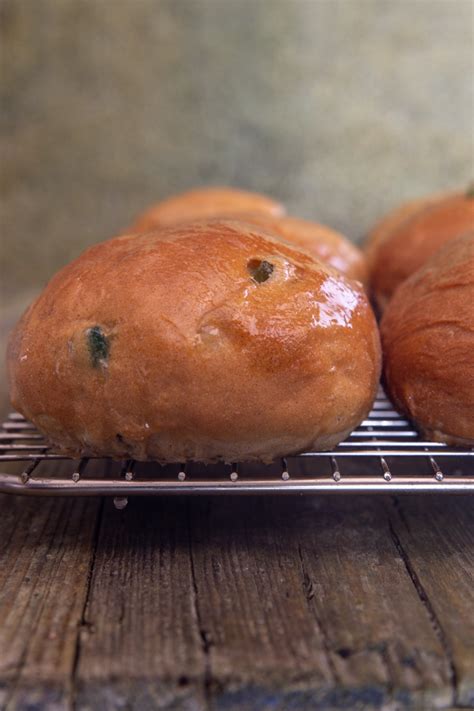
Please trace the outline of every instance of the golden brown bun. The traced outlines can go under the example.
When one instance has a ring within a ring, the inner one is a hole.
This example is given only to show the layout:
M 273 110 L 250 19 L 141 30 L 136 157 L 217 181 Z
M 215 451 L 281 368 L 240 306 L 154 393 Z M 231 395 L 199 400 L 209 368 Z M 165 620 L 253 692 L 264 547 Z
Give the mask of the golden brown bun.
M 405 221 L 413 215 L 419 212 L 433 201 L 446 196 L 444 193 L 443 195 L 429 196 L 408 201 L 397 207 L 385 215 L 379 220 L 368 234 L 365 244 L 366 253 L 371 254 L 375 247 L 391 233 L 401 226 Z
M 204 218 L 238 219 L 259 226 L 290 243 L 305 251 L 349 277 L 363 282 L 367 282 L 367 270 L 365 258 L 361 251 L 341 234 L 323 225 L 294 217 L 285 216 L 283 206 L 266 197 L 261 195 L 228 188 L 206 188 L 188 192 L 175 196 L 153 206 L 143 213 L 130 227 L 130 231 L 143 232 L 159 228 L 165 225 L 179 224 Z
M 268 197 L 257 193 L 226 187 L 211 187 L 191 190 L 171 197 L 153 205 L 140 215 L 129 228 L 129 232 L 144 232 L 154 230 L 160 227 L 169 226 L 183 222 L 194 221 L 222 215 L 245 213 L 261 213 L 276 216 L 285 215 L 285 209 L 283 205 Z
M 451 443 L 474 443 L 474 232 L 447 243 L 419 270 L 401 285 L 387 307 L 381 323 L 382 342 L 385 361 L 385 378 L 389 393 L 395 405 L 415 421 L 429 437 Z
M 369 267 L 369 275 L 371 290 L 378 307 L 382 312 L 399 285 L 427 261 L 445 243 L 469 231 L 474 229 L 474 199 L 465 193 L 451 193 L 426 198 L 407 203 L 391 213 L 377 225 L 369 236 L 366 250 Z
M 189 460 L 270 460 L 275 457 L 308 449 L 329 449 L 346 436 L 368 414 L 376 391 L 380 367 L 380 349 L 377 325 L 362 288 L 326 266 L 272 238 L 258 228 L 231 221 L 188 224 L 148 234 L 119 237 L 93 247 L 59 272 L 23 317 L 11 337 L 8 357 L 12 404 L 38 427 L 56 447 L 73 455 L 84 453 L 174 462 Z
M 241 215 L 240 219 L 251 224 L 255 224 L 272 233 L 292 246 L 304 251 L 324 263 L 329 265 L 351 279 L 355 279 L 365 284 L 367 280 L 367 269 L 365 256 L 357 247 L 341 234 L 324 225 L 291 216 L 274 217 L 263 214 Z

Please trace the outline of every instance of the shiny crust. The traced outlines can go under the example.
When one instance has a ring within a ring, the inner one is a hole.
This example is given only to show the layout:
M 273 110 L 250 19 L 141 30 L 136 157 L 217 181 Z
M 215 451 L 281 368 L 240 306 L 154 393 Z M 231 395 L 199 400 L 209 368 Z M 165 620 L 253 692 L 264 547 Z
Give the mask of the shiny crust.
M 130 231 L 142 232 L 159 228 L 165 225 L 179 224 L 204 218 L 239 219 L 258 226 L 326 263 L 333 267 L 350 278 L 367 283 L 367 268 L 365 258 L 361 251 L 341 234 L 323 225 L 294 217 L 285 216 L 283 206 L 262 195 L 226 188 L 208 188 L 188 192 L 175 196 L 153 206 L 143 213 L 130 227 Z
M 380 219 L 368 234 L 365 244 L 365 249 L 367 254 L 371 254 L 380 242 L 401 226 L 404 222 L 441 196 L 427 197 L 415 199 L 404 203 L 391 211 Z
M 447 242 L 465 233 L 474 229 L 474 199 L 463 193 L 451 193 L 426 198 L 405 204 L 379 222 L 369 236 L 366 247 L 371 291 L 378 307 L 382 312 L 398 286 L 421 266 Z
M 119 237 L 93 247 L 57 274 L 23 317 L 11 336 L 8 355 L 12 405 L 35 423 L 56 447 L 72 455 L 91 454 L 175 462 L 187 460 L 270 460 L 277 456 L 308 449 L 329 449 L 342 439 L 368 414 L 376 391 L 380 368 L 380 345 L 375 319 L 362 289 L 327 267 L 268 236 L 258 228 L 231 221 L 216 221 L 183 225 L 154 233 Z M 264 260 L 274 271 L 260 269 L 262 284 L 251 275 Z M 92 357 L 91 345 L 97 346 Z
M 401 285 L 386 309 L 381 325 L 385 378 L 389 393 L 395 405 L 416 422 L 429 437 L 450 443 L 474 444 L 474 234 L 469 234 L 448 243 L 419 270 Z
M 353 244 L 341 234 L 324 225 L 306 220 L 290 216 L 274 217 L 263 214 L 240 215 L 241 220 L 257 225 L 270 232 L 290 245 L 304 251 L 324 263 L 329 265 L 348 277 L 359 281 L 365 284 L 368 278 L 366 260 L 364 254 Z
M 205 219 L 221 215 L 245 213 L 261 213 L 276 216 L 285 215 L 285 207 L 278 202 L 262 194 L 226 187 L 211 187 L 191 190 L 171 197 L 153 205 L 135 219 L 128 232 L 144 232 L 154 230 L 160 227 L 170 226 L 178 223 Z

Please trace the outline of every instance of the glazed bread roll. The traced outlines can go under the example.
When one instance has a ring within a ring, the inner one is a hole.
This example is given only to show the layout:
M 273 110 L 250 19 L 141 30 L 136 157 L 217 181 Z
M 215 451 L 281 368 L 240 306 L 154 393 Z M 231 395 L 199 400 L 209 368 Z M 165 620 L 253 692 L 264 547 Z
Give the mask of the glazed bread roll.
M 365 244 L 365 250 L 367 255 L 372 255 L 379 243 L 386 237 L 397 229 L 409 218 L 419 212 L 431 203 L 442 197 L 446 197 L 446 193 L 441 195 L 431 196 L 416 199 L 406 202 L 392 210 L 380 219 L 368 234 Z
M 243 215 L 239 218 L 251 224 L 258 225 L 289 244 L 338 270 L 347 277 L 366 283 L 367 279 L 367 269 L 365 256 L 357 247 L 341 234 L 324 225 L 292 216 L 275 217 L 263 214 Z
M 43 432 L 55 448 L 71 455 L 102 455 L 164 462 L 264 460 L 309 449 L 325 450 L 333 447 L 356 427 L 371 408 L 381 370 L 378 329 L 363 289 L 334 270 L 279 242 L 260 229 L 233 221 L 188 223 L 152 233 L 119 237 L 94 246 L 58 273 L 20 321 L 10 339 L 8 358 L 12 404 Z
M 226 188 L 208 188 L 188 192 L 175 196 L 153 206 L 139 216 L 128 230 L 142 232 L 159 228 L 165 225 L 178 224 L 203 218 L 238 219 L 258 226 L 324 262 L 328 264 L 347 276 L 365 283 L 367 279 L 367 270 L 365 258 L 361 251 L 341 234 L 323 225 L 294 217 L 285 216 L 283 206 L 262 195 Z
M 464 193 L 453 193 L 434 196 L 410 202 L 391 213 L 377 225 L 369 236 L 366 249 L 369 268 L 370 287 L 377 306 L 382 312 L 399 285 L 427 261 L 445 243 L 469 231 L 474 229 L 474 195 L 471 190 Z
M 401 285 L 387 307 L 381 323 L 385 378 L 389 394 L 397 408 L 414 420 L 429 438 L 453 444 L 474 444 L 474 232 L 447 243 L 419 270 Z
M 129 228 L 128 232 L 144 232 L 184 222 L 199 220 L 222 215 L 246 213 L 250 214 L 257 213 L 279 216 L 285 214 L 285 207 L 278 202 L 261 194 L 228 187 L 210 187 L 191 190 L 174 196 L 153 205 L 137 217 L 133 224 Z

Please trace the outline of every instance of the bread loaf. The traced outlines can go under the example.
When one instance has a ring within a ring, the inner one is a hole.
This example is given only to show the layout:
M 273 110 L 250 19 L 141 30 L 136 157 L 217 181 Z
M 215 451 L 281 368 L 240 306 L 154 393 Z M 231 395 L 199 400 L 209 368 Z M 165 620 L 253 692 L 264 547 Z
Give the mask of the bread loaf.
M 388 392 L 398 409 L 416 422 L 422 431 L 430 438 L 454 444 L 474 444 L 474 232 L 449 242 L 419 270 L 401 285 L 387 307 L 381 323 L 385 378 Z
M 74 456 L 93 455 L 165 462 L 264 460 L 309 449 L 329 449 L 345 437 L 369 412 L 378 384 L 380 365 L 378 329 L 363 289 L 328 267 L 272 238 L 260 228 L 233 221 L 215 221 L 186 224 L 142 235 L 121 236 L 92 247 L 56 275 L 20 321 L 11 337 L 8 356 L 12 404 L 41 430 L 56 449 Z
M 128 231 L 144 232 L 172 224 L 180 224 L 202 218 L 237 219 L 259 226 L 292 245 L 309 253 L 317 259 L 334 267 L 347 276 L 363 282 L 367 282 L 367 270 L 365 258 L 361 251 L 341 234 L 326 226 L 295 217 L 285 216 L 283 206 L 264 196 L 254 193 L 245 192 L 229 188 L 208 188 L 182 193 L 152 206 L 136 219 Z
M 340 233 L 324 225 L 292 216 L 275 217 L 261 213 L 250 215 L 241 215 L 240 219 L 250 223 L 255 224 L 272 233 L 292 246 L 304 251 L 324 263 L 329 265 L 348 277 L 359 281 L 363 283 L 367 283 L 367 269 L 365 256 L 359 249 Z
M 369 237 L 367 245 L 367 253 L 371 291 L 378 307 L 382 312 L 399 285 L 420 267 L 447 242 L 474 229 L 474 196 L 470 191 L 433 196 L 404 205 L 380 222 Z
M 151 206 L 137 217 L 127 232 L 144 232 L 188 221 L 192 221 L 224 215 L 237 215 L 241 213 L 255 214 L 263 214 L 278 216 L 285 214 L 285 209 L 283 205 L 269 197 L 256 193 L 228 187 L 208 187 L 188 191 L 168 198 Z

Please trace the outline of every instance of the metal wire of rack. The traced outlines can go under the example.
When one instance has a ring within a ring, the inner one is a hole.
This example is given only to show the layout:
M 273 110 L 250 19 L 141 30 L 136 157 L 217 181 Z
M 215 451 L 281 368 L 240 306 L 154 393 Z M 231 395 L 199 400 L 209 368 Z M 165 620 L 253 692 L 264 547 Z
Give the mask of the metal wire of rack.
M 83 458 L 78 461 L 51 451 L 40 433 L 18 413 L 11 413 L 0 429 L 0 463 L 14 462 L 23 464 L 20 472 L 0 474 L 0 492 L 26 495 L 113 496 L 116 508 L 124 508 L 130 495 L 178 494 L 337 493 L 408 493 L 413 492 L 474 494 L 474 447 L 454 448 L 441 443 L 424 440 L 408 421 L 397 413 L 383 391 L 379 391 L 370 414 L 346 440 L 330 452 L 308 452 L 286 458 L 272 466 L 237 464 L 206 467 L 189 464 L 163 467 L 153 463 L 142 464 L 133 460 L 116 463 L 106 459 L 95 461 L 94 474 L 89 474 L 91 458 Z M 70 476 L 41 470 L 55 460 L 63 460 L 71 464 Z

